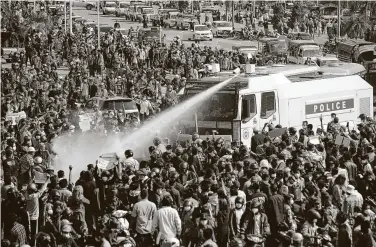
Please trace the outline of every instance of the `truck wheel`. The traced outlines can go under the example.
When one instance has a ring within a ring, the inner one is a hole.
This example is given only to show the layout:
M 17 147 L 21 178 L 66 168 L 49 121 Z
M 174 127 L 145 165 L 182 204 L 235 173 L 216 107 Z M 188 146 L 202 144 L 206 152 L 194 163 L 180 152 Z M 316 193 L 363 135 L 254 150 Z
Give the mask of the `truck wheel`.
M 176 29 L 179 30 L 179 26 L 177 25 L 176 24 Z
M 103 11 L 103 15 L 106 15 L 106 13 L 107 12 Z
M 212 39 L 209 40 L 212 41 Z
M 119 17 L 120 16 L 118 12 L 116 12 L 115 15 L 117 17 Z
M 87 6 L 86 4 L 86 9 L 89 10 L 91 10 L 93 6 L 89 4 Z
M 181 24 L 181 30 L 184 30 L 183 24 Z

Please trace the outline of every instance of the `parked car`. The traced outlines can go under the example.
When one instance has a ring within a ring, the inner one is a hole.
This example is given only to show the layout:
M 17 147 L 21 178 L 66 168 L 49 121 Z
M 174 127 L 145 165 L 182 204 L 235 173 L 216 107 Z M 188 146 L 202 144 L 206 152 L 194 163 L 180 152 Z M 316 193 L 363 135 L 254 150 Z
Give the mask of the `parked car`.
M 106 15 L 111 14 L 115 15 L 116 11 L 117 4 L 115 3 L 117 2 L 106 2 L 103 8 L 103 15 Z

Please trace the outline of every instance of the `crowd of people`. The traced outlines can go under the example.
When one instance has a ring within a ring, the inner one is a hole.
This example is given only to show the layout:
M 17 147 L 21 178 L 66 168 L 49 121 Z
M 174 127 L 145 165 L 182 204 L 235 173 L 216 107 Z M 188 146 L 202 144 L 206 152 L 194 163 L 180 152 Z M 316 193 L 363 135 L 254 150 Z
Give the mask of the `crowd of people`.
M 135 160 L 133 150 L 124 150 L 125 160 L 115 160 L 111 169 L 103 169 L 97 164 L 88 164 L 75 182 L 71 177 L 71 171 L 78 168 L 67 165 L 66 170 L 55 170 L 56 154 L 53 148 L 54 139 L 64 135 L 75 135 L 81 132 L 78 105 L 93 97 L 126 96 L 138 100 L 143 121 L 155 113 L 178 103 L 177 92 L 185 86 L 186 80 L 205 76 L 205 63 L 219 62 L 222 69 L 235 69 L 248 58 L 237 52 L 197 45 L 187 46 L 178 38 L 169 44 L 154 42 L 150 44 L 131 39 L 115 30 L 102 36 L 100 48 L 96 44 L 95 37 L 84 29 L 67 35 L 57 27 L 45 33 L 32 29 L 25 35 L 25 51 L 13 54 L 11 69 L 2 69 L 1 141 L 2 197 L 1 212 L 2 246 L 25 247 L 125 246 L 129 247 L 170 246 L 202 247 L 249 246 L 256 247 L 271 246 L 376 247 L 373 233 L 376 209 L 375 149 L 376 126 L 372 120 L 363 114 L 355 132 L 340 126 L 338 118 L 334 115 L 326 130 L 322 129 L 313 130 L 310 123 L 300 130 L 291 128 L 278 138 L 270 138 L 267 131 L 254 129 L 251 149 L 240 143 L 229 143 L 222 138 L 204 140 L 196 133 L 188 143 L 171 143 L 159 137 L 155 138 L 149 149 L 150 158 Z M 97 112 L 97 119 L 92 122 L 91 131 L 106 133 L 118 131 L 127 132 L 140 126 L 126 117 L 126 113 L 116 109 L 106 112 Z M 335 145 L 335 137 L 341 134 L 351 140 L 349 146 Z M 56 72 L 60 66 L 68 66 L 69 72 L 65 77 Z M 16 118 L 8 117 L 21 112 L 25 114 Z M 270 125 L 269 130 L 283 127 Z M 319 143 L 313 142 L 313 136 L 318 137 Z M 168 89 L 162 94 L 162 86 Z

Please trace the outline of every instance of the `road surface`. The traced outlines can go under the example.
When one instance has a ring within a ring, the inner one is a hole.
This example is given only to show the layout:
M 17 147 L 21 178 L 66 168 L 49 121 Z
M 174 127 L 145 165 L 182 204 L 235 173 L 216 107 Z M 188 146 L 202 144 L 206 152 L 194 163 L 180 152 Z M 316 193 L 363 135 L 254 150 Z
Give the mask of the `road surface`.
M 229 39 L 219 38 L 214 38 L 213 41 L 204 41 L 200 42 L 200 46 L 208 46 L 221 48 L 227 50 L 231 50 L 233 46 L 247 45 L 248 46 L 254 46 L 258 47 L 258 41 L 251 41 L 239 40 L 228 38 Z M 136 22 L 132 22 L 127 20 L 123 17 L 117 17 L 114 15 L 103 15 L 101 11 L 100 16 L 100 21 L 99 19 L 101 25 L 105 24 L 113 27 L 116 21 L 120 24 L 121 28 L 129 29 L 132 25 L 134 29 L 138 26 L 142 29 L 142 23 Z M 94 10 L 87 10 L 82 7 L 73 7 L 72 11 L 74 15 L 80 16 L 87 20 L 97 22 L 97 11 L 93 9 Z M 173 40 L 175 36 L 179 35 L 184 41 L 184 43 L 189 44 L 193 42 L 184 40 L 185 35 L 186 37 L 187 30 L 184 31 L 168 28 L 162 30 L 165 35 L 166 33 L 166 39 L 168 43 Z M 319 44 L 323 44 L 327 41 L 327 36 L 323 36 L 314 40 Z M 245 26 L 239 23 L 235 23 L 235 29 L 239 30 Z

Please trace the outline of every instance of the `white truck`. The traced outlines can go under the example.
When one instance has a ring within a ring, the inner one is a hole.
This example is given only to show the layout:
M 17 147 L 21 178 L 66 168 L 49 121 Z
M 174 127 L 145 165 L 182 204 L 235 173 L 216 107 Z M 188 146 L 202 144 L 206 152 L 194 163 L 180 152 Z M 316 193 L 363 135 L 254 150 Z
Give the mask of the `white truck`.
M 309 41 L 305 40 L 290 40 L 289 44 L 289 48 L 288 59 L 287 57 L 288 62 L 296 64 L 305 64 L 307 61 L 309 57 L 311 61 L 317 60 L 316 59 L 323 56 L 320 50 L 320 47 L 313 40 Z
M 328 79 L 303 79 L 299 82 L 293 82 L 288 79 L 289 72 L 286 68 L 282 73 L 266 75 L 240 75 L 210 98 L 199 104 L 195 108 L 197 118 L 187 117 L 181 120 L 181 126 L 184 126 L 183 133 L 191 133 L 195 131 L 196 122 L 200 135 L 211 133 L 214 129 L 220 136 L 227 136 L 226 140 L 240 141 L 249 147 L 251 146 L 251 139 L 254 128 L 261 130 L 267 123 L 280 124 L 283 128 L 292 127 L 300 129 L 305 121 L 313 125 L 315 131 L 321 125 L 319 116 L 322 116 L 324 125 L 331 121 L 331 113 L 335 113 L 340 120 L 340 124 L 346 127 L 348 122 L 350 129 L 355 128 L 359 120 L 358 115 L 363 114 L 373 117 L 373 88 L 367 82 L 357 75 L 337 77 Z M 206 83 L 199 82 L 186 90 L 184 97 L 188 98 L 204 90 L 205 84 L 215 84 L 231 77 L 233 73 L 213 78 L 205 78 Z
M 212 41 L 213 37 L 213 34 L 209 28 L 205 25 L 195 25 L 193 30 L 187 32 L 186 39 L 189 40 L 198 41 L 207 40 Z

